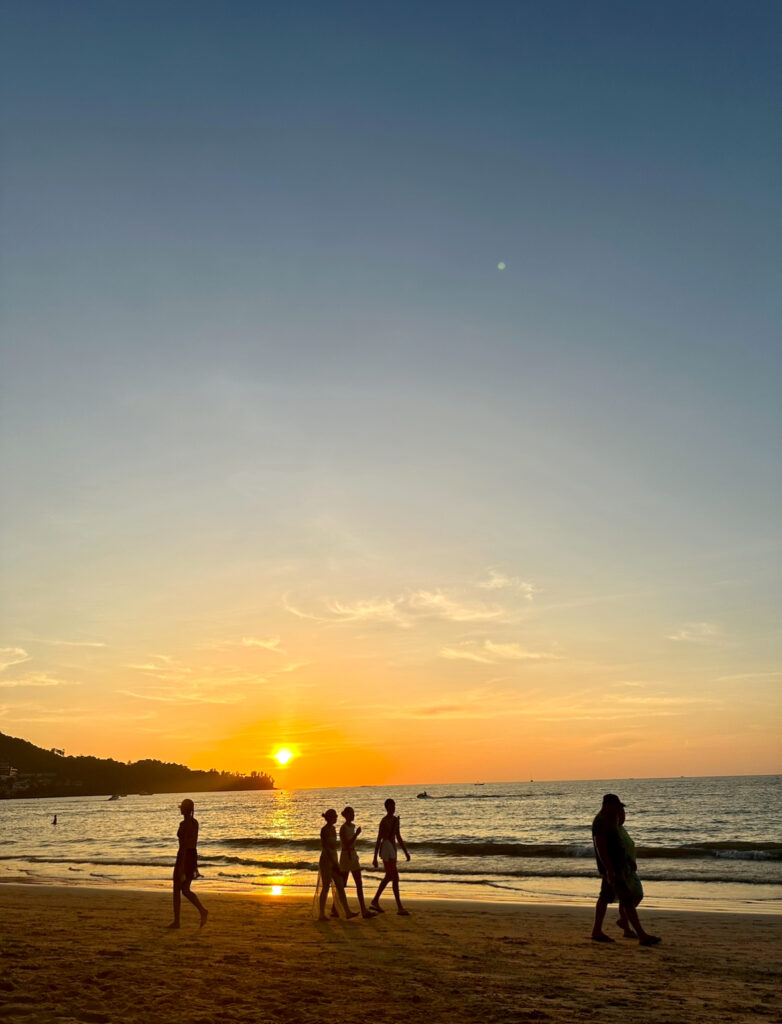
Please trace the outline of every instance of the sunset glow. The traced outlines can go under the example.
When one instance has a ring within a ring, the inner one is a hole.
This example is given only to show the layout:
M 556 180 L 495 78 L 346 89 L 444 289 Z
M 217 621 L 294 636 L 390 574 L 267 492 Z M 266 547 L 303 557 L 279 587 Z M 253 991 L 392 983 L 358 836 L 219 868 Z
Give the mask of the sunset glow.
M 777 36 L 737 10 L 729 29 L 690 5 L 612 4 L 599 16 L 585 3 L 365 5 L 352 13 L 326 5 L 54 4 L 5 4 L 1 270 L 0 731 L 47 748 L 125 761 L 147 758 L 274 778 L 277 787 L 775 773 L 781 766 L 780 411 L 779 164 Z

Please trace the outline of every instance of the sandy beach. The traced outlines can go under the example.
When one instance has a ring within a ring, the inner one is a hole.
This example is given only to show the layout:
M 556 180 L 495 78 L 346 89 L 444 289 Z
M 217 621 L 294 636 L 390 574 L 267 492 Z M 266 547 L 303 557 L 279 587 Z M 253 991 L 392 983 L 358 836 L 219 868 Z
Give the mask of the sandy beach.
M 400 918 L 391 910 L 375 920 L 312 922 L 309 901 L 265 896 L 204 896 L 211 918 L 201 932 L 194 909 L 185 904 L 181 931 L 168 931 L 170 900 L 160 893 L 11 885 L 0 886 L 0 1018 L 5 1022 L 157 1022 L 345 1022 L 426 1020 L 431 1024 L 459 1021 L 563 1024 L 582 1019 L 611 1022 L 780 1021 L 779 994 L 782 977 L 782 917 L 674 912 L 647 913 L 648 924 L 665 941 L 649 950 L 620 937 L 611 945 L 589 942 L 591 918 L 588 909 L 434 902 L 410 902 L 412 917 Z

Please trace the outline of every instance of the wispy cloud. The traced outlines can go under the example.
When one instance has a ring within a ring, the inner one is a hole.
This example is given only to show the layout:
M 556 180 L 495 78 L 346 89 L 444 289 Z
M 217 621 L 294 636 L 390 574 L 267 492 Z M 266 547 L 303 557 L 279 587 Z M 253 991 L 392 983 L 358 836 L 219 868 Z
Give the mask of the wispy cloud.
M 761 681 L 766 680 L 771 681 L 782 680 L 782 670 L 777 671 L 763 672 L 751 672 L 728 675 L 717 677 L 717 682 L 747 681 L 752 680 Z
M 176 704 L 181 706 L 202 704 L 225 705 L 235 704 L 243 699 L 242 695 L 236 694 L 223 694 L 219 695 L 202 693 L 192 690 L 180 692 L 147 692 L 141 693 L 125 689 L 117 689 L 115 692 L 135 699 L 168 704 Z
M 667 639 L 679 642 L 702 643 L 707 643 L 719 639 L 721 635 L 721 630 L 716 624 L 709 622 L 692 622 L 685 624 L 679 629 L 673 633 L 667 635 Z
M 0 672 L 12 666 L 23 663 L 30 660 L 31 656 L 25 649 L 18 647 L 6 647 L 0 649 Z
M 65 640 L 61 639 L 44 639 L 37 642 L 52 646 L 56 646 L 90 648 L 104 648 L 108 646 L 105 642 L 93 641 Z
M 81 685 L 80 682 L 65 680 L 45 672 L 33 673 L 21 677 L 0 679 L 0 687 L 7 688 L 25 688 L 70 686 L 75 685 Z
M 306 611 L 292 602 L 286 594 L 283 599 L 283 605 L 288 612 L 299 618 L 326 624 L 369 624 L 388 625 L 405 629 L 411 628 L 418 620 L 437 619 L 458 623 L 465 623 L 502 620 L 506 615 L 505 609 L 497 605 L 465 601 L 439 589 L 421 589 L 392 597 L 376 597 L 351 601 L 332 599 L 326 601 L 321 612 Z
M 499 643 L 486 639 L 481 643 L 470 641 L 446 647 L 440 651 L 440 656 L 450 660 L 466 660 L 478 663 L 494 665 L 502 661 L 533 661 L 558 660 L 560 656 L 547 652 L 532 651 L 523 647 L 517 643 Z
M 536 590 L 534 583 L 522 580 L 516 576 L 509 576 L 493 568 L 489 568 L 487 578 L 477 584 L 480 588 L 486 590 L 518 590 L 522 592 L 526 600 L 532 600 Z
M 440 652 L 440 657 L 450 660 L 465 660 L 483 664 L 495 664 L 494 659 L 483 653 L 472 644 L 461 645 L 443 648 Z
M 192 669 L 173 658 L 167 655 L 152 655 L 149 661 L 142 663 L 132 663 L 124 667 L 138 671 L 149 677 L 157 678 L 163 681 L 186 681 L 192 674 Z
M 262 639 L 251 637 L 243 637 L 241 641 L 241 646 L 247 648 L 259 648 L 279 654 L 286 654 L 285 650 L 280 645 L 282 639 L 278 636 L 266 639 Z
M 420 590 L 411 595 L 408 602 L 409 606 L 412 611 L 429 615 L 460 623 L 495 620 L 501 618 L 503 614 L 503 609 L 495 606 L 491 607 L 474 604 L 465 604 L 447 595 L 441 590 L 428 591 Z
M 365 623 L 372 622 L 390 623 L 405 628 L 410 625 L 400 610 L 400 600 L 386 599 L 376 599 L 374 600 L 362 600 L 351 603 L 336 601 L 331 602 L 328 606 L 329 610 L 333 617 L 343 622 Z

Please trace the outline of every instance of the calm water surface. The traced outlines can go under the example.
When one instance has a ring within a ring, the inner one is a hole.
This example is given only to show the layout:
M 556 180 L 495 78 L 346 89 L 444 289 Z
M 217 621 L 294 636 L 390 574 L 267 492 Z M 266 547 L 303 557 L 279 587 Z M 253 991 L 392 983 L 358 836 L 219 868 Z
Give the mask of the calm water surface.
M 404 891 L 410 895 L 508 901 L 582 904 L 594 902 L 598 888 L 590 835 L 591 821 L 605 791 L 617 792 L 627 805 L 627 827 L 637 846 L 647 906 L 782 912 L 782 776 L 752 777 L 467 784 L 425 786 L 429 799 L 416 798 L 424 786 L 139 796 L 110 801 L 103 797 L 0 802 L 0 880 L 79 885 L 115 885 L 149 888 L 169 886 L 175 850 L 179 798 L 193 795 L 200 824 L 199 865 L 204 876 L 197 884 L 200 891 L 310 892 L 314 889 L 322 811 L 351 804 L 364 833 L 358 847 L 368 889 L 380 875 L 370 865 L 374 841 L 386 796 L 394 797 L 412 862 L 400 860 Z

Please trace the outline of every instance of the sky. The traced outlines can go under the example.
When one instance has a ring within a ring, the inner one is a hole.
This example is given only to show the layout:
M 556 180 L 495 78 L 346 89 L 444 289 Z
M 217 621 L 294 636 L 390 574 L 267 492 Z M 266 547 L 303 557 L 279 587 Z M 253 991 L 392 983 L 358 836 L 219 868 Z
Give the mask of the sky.
M 0 3 L 0 15 L 0 731 L 75 754 L 171 760 L 202 768 L 270 771 L 282 786 L 768 773 L 781 771 L 780 404 L 780 5 L 762 2 L 341 3 Z M 295 755 L 284 768 L 273 757 L 282 746 Z

